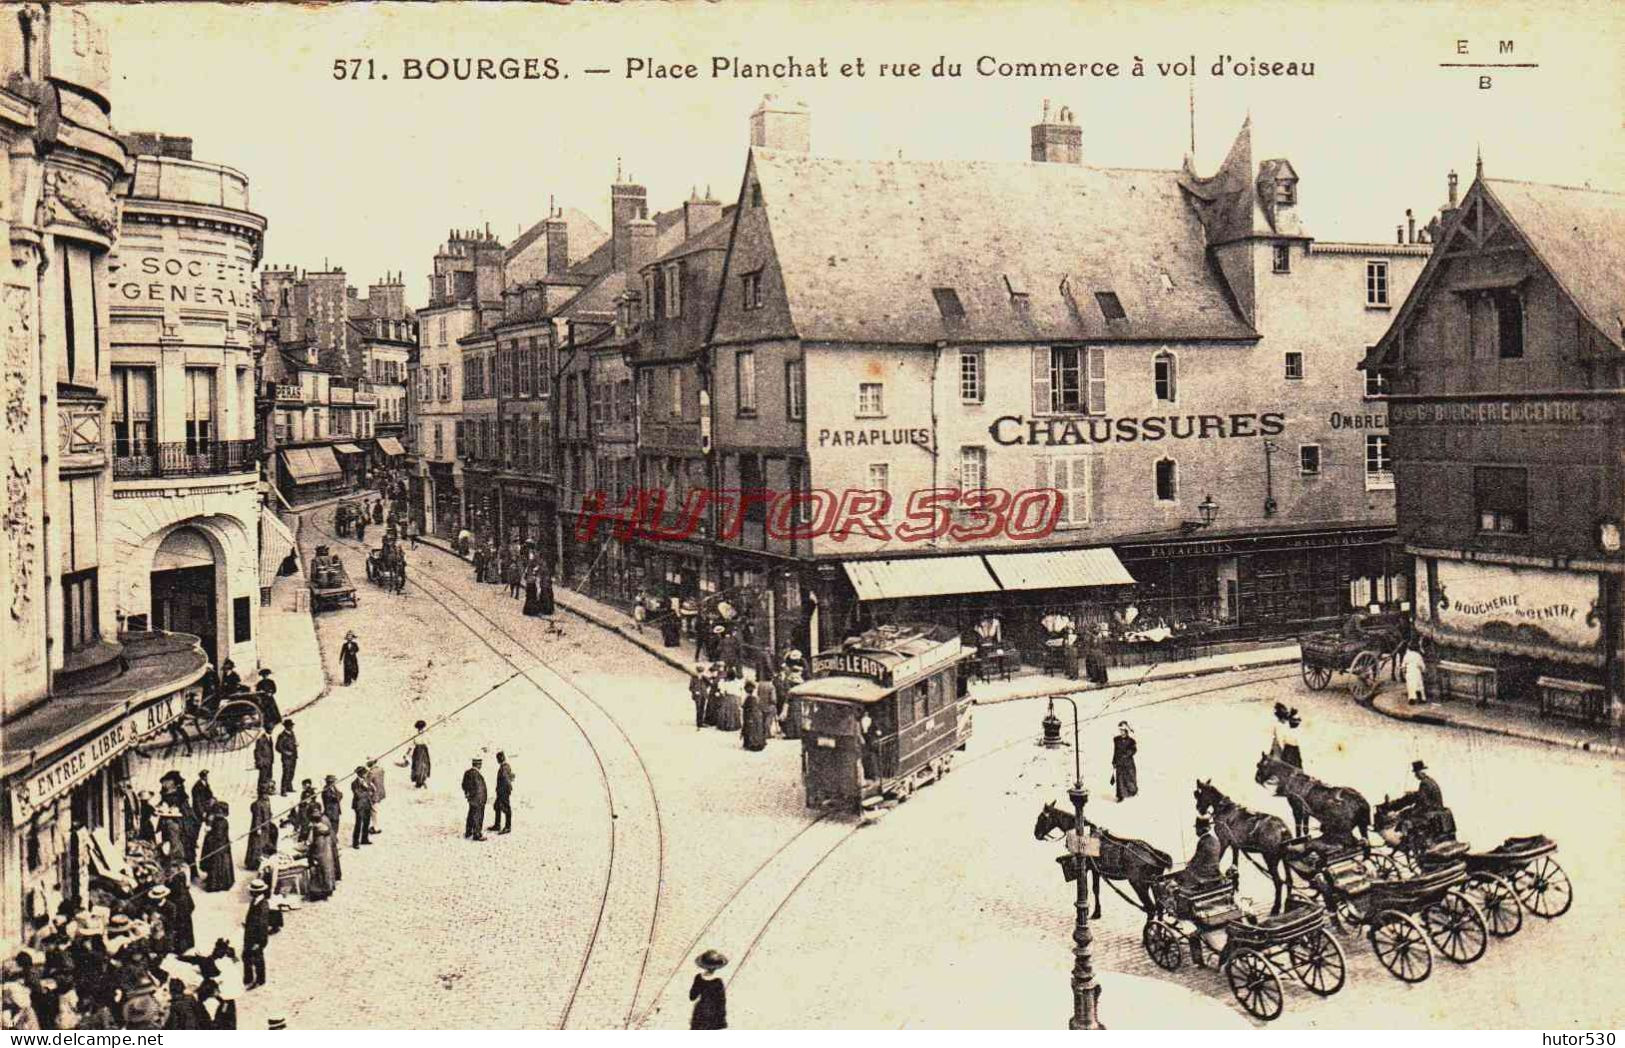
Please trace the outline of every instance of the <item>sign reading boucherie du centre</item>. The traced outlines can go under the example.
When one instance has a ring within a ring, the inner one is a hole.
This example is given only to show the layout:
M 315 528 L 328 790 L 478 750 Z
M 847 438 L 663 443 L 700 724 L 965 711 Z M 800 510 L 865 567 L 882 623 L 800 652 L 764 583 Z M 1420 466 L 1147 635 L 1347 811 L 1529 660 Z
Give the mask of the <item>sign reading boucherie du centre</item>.
M 251 274 L 247 266 L 226 260 L 141 253 L 120 253 L 124 268 L 114 286 L 118 301 L 148 305 L 174 303 L 195 306 L 214 306 L 244 309 L 257 308 L 257 293 L 251 282 Z
M 125 716 L 53 761 L 14 778 L 11 793 L 13 821 L 27 818 L 36 809 L 47 804 L 83 781 L 122 753 L 131 743 L 167 726 L 185 710 L 189 693 L 178 693 L 166 696 L 143 708 Z
M 1489 634 L 1525 627 L 1520 632 L 1539 632 L 1557 644 L 1582 650 L 1595 647 L 1601 638 L 1596 575 L 1441 560 L 1437 564 L 1438 593 L 1434 607 L 1438 623 L 1456 631 Z
M 1606 421 L 1613 417 L 1614 404 L 1601 400 L 1477 400 L 1456 402 L 1398 403 L 1389 406 L 1390 422 L 1395 425 L 1463 424 L 1506 425 L 1582 424 Z

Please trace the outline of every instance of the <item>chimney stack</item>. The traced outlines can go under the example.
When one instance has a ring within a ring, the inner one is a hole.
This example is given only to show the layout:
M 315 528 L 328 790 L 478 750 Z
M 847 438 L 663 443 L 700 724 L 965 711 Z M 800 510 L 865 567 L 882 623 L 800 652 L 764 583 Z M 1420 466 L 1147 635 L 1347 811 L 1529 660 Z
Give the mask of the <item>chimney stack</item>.
M 1046 98 L 1040 122 L 1031 127 L 1031 160 L 1035 162 L 1082 164 L 1082 131 L 1076 124 L 1074 115 L 1068 107 L 1062 106 L 1052 120 L 1049 102 Z
M 1448 207 L 1454 209 L 1458 203 L 1458 174 L 1452 169 L 1448 175 Z
M 696 191 L 691 192 L 691 198 L 684 203 L 684 241 L 691 239 L 720 220 L 722 208 L 721 202 L 711 198 L 709 188 L 705 199 L 700 199 Z
M 1408 243 L 1415 244 L 1415 221 L 1412 209 L 1407 208 L 1405 212 L 1408 237 Z
M 635 274 L 648 264 L 655 260 L 657 237 L 655 222 L 646 218 L 639 218 L 629 221 L 627 228 L 628 255 L 626 269 L 629 274 Z
M 568 268 L 568 225 L 561 211 L 553 211 L 546 223 L 546 273 L 550 276 L 562 275 Z
M 775 95 L 767 94 L 750 117 L 750 143 L 752 147 L 810 154 L 811 116 L 809 109 L 802 102 L 778 99 Z
M 621 271 L 631 271 L 630 223 L 647 218 L 647 191 L 645 187 L 631 182 L 629 175 L 623 182 L 618 162 L 617 181 L 611 187 L 612 247 L 612 268 Z
M 1404 243 L 1404 225 L 1396 225 L 1396 244 L 1403 245 Z

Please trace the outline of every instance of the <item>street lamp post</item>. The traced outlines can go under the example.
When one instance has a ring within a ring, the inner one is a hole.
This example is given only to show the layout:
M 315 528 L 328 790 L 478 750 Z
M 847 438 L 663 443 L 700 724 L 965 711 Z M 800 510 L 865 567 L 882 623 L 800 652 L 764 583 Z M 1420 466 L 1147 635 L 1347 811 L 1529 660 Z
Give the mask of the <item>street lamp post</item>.
M 1095 1030 L 1104 1029 L 1098 1018 L 1099 987 L 1095 982 L 1091 954 L 1092 936 L 1089 926 L 1089 902 L 1087 878 L 1084 874 L 1080 853 L 1076 882 L 1074 941 L 1074 964 L 1072 972 L 1073 1013 L 1068 1025 L 1071 1030 Z M 1054 712 L 1054 699 L 1058 697 L 1073 709 L 1075 779 L 1068 793 L 1075 812 L 1074 832 L 1081 842 L 1084 832 L 1084 808 L 1089 795 L 1082 785 L 1079 713 L 1075 701 L 1069 696 L 1062 695 L 1051 698 L 1045 720 L 1045 744 L 1050 746 L 1052 738 L 1058 743 L 1058 720 Z

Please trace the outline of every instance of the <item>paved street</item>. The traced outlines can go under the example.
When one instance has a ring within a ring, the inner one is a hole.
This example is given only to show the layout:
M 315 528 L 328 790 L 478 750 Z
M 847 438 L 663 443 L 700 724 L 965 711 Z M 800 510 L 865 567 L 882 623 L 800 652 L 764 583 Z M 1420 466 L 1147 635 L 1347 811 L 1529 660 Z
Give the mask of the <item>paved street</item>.
M 1044 705 L 1035 699 L 977 708 L 975 737 L 949 777 L 863 829 L 838 816 L 817 821 L 802 805 L 797 744 L 775 740 L 764 754 L 745 753 L 734 735 L 695 730 L 681 675 L 625 640 L 565 614 L 561 635 L 522 615 L 503 587 L 474 585 L 467 564 L 425 546 L 412 554 L 409 592 L 398 597 L 368 585 L 360 552 L 335 541 L 363 592 L 359 609 L 325 613 L 316 621 L 331 676 L 345 631 L 355 629 L 362 647 L 362 680 L 332 693 L 300 716 L 301 776 L 342 772 L 405 741 L 416 718 L 431 720 L 432 787 L 414 794 L 394 748 L 379 843 L 343 854 L 345 879 L 334 899 L 292 914 L 270 949 L 271 985 L 245 1001 L 243 1028 L 262 1027 L 266 1014 L 284 1011 L 293 1027 L 684 1027 L 693 953 L 713 945 L 731 956 L 730 1022 L 737 1027 L 1059 1027 L 1069 1012 L 1070 891 L 1052 860 L 1060 846 L 1032 840 L 1032 822 L 1043 800 L 1064 802 L 1072 755 L 1034 746 Z M 1378 967 L 1363 939 L 1348 937 L 1350 985 L 1329 1001 L 1289 988 L 1281 1026 L 1618 1026 L 1609 974 L 1587 952 L 1625 932 L 1610 889 L 1624 837 L 1620 765 L 1573 751 L 1388 720 L 1351 705 L 1343 692 L 1309 695 L 1290 666 L 1083 695 L 1085 773 L 1092 817 L 1121 835 L 1144 837 L 1183 860 L 1191 848 L 1192 779 L 1204 775 L 1248 806 L 1287 814 L 1286 805 L 1252 783 L 1253 764 L 1270 737 L 1270 704 L 1280 697 L 1303 709 L 1305 761 L 1331 782 L 1359 786 L 1372 802 L 1409 788 L 1409 761 L 1420 755 L 1434 768 L 1465 838 L 1486 847 L 1510 835 L 1542 831 L 1557 838 L 1577 891 L 1573 911 L 1553 924 L 1533 921 L 1466 971 L 1441 961 L 1428 983 L 1406 987 Z M 1160 973 L 1142 954 L 1139 917 L 1109 890 L 1096 938 L 1096 968 L 1109 971 L 1102 1015 L 1116 1028 L 1246 1022 L 1215 973 Z M 509 751 L 518 773 L 514 835 L 463 842 L 459 776 L 476 753 L 493 782 L 497 748 Z M 1139 732 L 1142 795 L 1119 808 L 1109 797 L 1109 736 L 1125 716 Z M 249 757 L 242 752 L 208 759 L 245 831 Z M 241 900 L 202 896 L 210 920 L 239 921 Z M 1244 865 L 1242 893 L 1268 908 L 1268 881 Z M 320 512 L 304 538 L 322 542 L 331 512 Z M 1532 962 L 1547 974 L 1536 993 L 1526 975 Z M 1539 795 L 1511 783 L 1541 783 Z

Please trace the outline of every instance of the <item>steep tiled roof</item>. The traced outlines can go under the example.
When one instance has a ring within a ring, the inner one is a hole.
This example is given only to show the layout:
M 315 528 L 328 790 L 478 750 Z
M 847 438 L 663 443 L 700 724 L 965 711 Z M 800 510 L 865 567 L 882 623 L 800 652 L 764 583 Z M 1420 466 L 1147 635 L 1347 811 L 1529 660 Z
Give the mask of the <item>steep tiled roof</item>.
M 699 232 L 693 237 L 683 241 L 656 259 L 656 263 L 662 263 L 691 255 L 706 250 L 726 249 L 730 238 L 732 221 L 736 206 L 731 204 L 723 208 L 717 221 Z
M 616 298 L 626 289 L 626 273 L 618 271 L 613 271 L 604 274 L 596 281 L 556 311 L 556 315 L 565 319 L 579 318 L 584 315 L 598 314 L 613 317 L 616 311 Z
M 1482 184 L 1586 319 L 1617 347 L 1625 348 L 1625 194 L 1597 190 L 1487 178 Z
M 1254 339 L 1258 335 L 1237 313 L 1220 276 L 1208 263 L 1203 223 L 1181 187 L 1182 172 L 1091 168 L 1069 164 L 844 160 L 757 149 L 752 154 L 794 324 L 799 337 L 813 341 L 923 343 L 946 339 L 969 341 Z M 1127 317 L 1109 322 L 1096 294 L 1114 293 Z M 940 306 L 934 289 L 954 289 L 964 317 Z M 1026 293 L 1025 306 L 1011 292 Z
M 659 257 L 679 245 L 684 235 L 683 211 L 681 207 L 651 215 L 656 227 L 656 241 L 655 256 Z M 611 266 L 613 240 L 607 239 L 584 259 L 571 267 L 571 272 L 575 274 L 598 275 L 608 272 Z
M 574 208 L 564 208 L 561 213 L 567 224 L 569 262 L 573 264 L 579 262 L 605 243 L 609 235 L 600 226 L 584 213 Z M 512 260 L 538 240 L 545 237 L 548 218 L 544 218 L 522 233 L 506 250 L 505 259 Z

